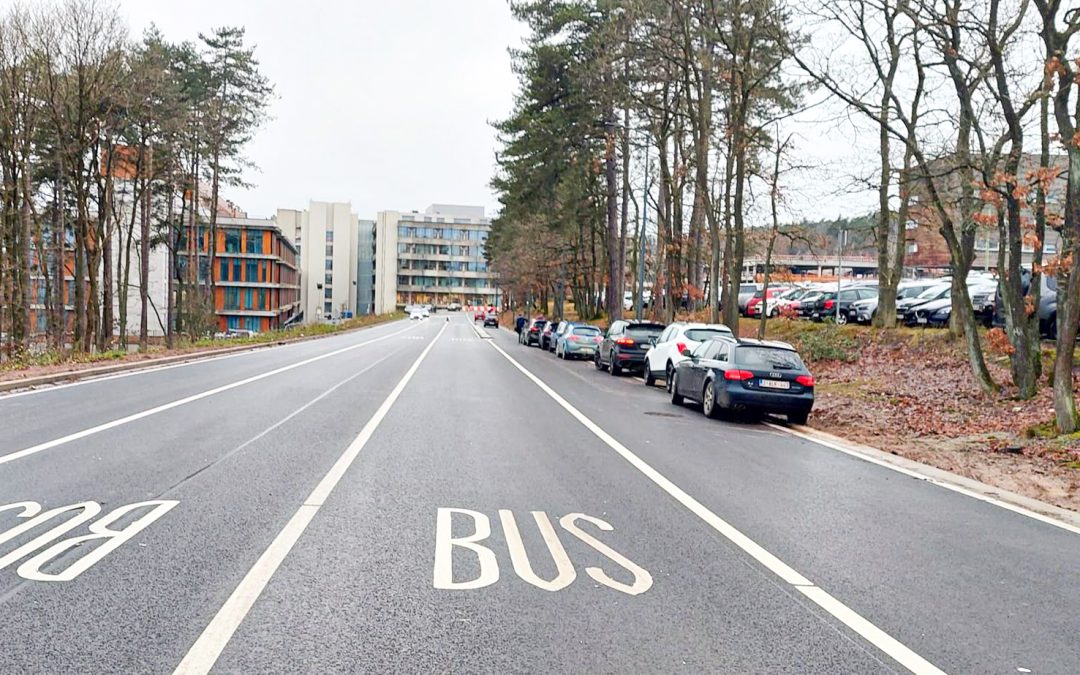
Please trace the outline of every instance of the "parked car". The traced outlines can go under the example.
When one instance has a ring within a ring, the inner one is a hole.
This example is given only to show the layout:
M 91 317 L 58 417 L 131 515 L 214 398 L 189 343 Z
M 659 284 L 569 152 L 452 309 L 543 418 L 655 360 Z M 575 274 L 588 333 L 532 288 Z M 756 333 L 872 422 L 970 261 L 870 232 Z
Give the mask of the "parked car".
M 973 308 L 977 321 L 987 328 L 991 327 L 993 321 L 995 302 L 997 291 L 997 280 L 981 284 L 970 289 L 969 291 Z
M 951 283 L 940 283 L 930 286 L 917 295 L 896 299 L 896 319 L 907 325 L 915 325 L 915 308 L 924 305 L 932 300 L 938 300 L 949 297 L 951 290 Z M 908 324 L 908 312 L 912 312 L 910 316 L 910 324 Z
M 569 328 L 558 336 L 555 350 L 556 356 L 563 359 L 586 358 L 594 358 L 603 340 L 603 333 L 598 327 L 588 325 L 572 324 Z
M 624 311 L 630 311 L 635 309 L 635 304 L 634 291 L 628 290 L 624 292 L 623 304 Z M 647 309 L 651 301 L 651 291 L 648 289 L 644 289 L 642 295 L 642 307 Z
M 802 298 L 813 292 L 812 289 L 804 287 L 793 287 L 781 293 L 776 297 L 767 301 L 766 306 L 767 306 L 768 316 L 773 317 L 785 314 L 793 313 L 797 314 L 799 304 Z
M 740 314 L 747 315 L 747 306 L 750 300 L 759 289 L 759 285 L 756 283 L 742 283 L 739 288 L 738 299 L 738 309 Z
M 720 417 L 724 411 L 744 410 L 759 413 L 785 414 L 791 423 L 805 424 L 812 409 L 814 398 L 814 379 L 795 350 L 787 343 L 720 337 L 701 343 L 695 349 L 683 352 L 686 357 L 675 369 L 670 389 L 672 404 L 681 405 L 687 399 L 700 402 L 706 415 L 712 418 Z
M 462 305 L 456 302 L 452 302 L 447 305 L 447 311 L 459 311 L 462 309 Z
M 851 303 L 848 308 L 848 322 L 867 324 L 871 323 L 877 312 L 879 299 L 876 295 L 875 297 L 856 301 Z
M 1040 334 L 1047 339 L 1054 340 L 1057 336 L 1057 279 L 1054 275 L 1041 274 L 1040 294 L 1038 311 Z M 1004 308 L 999 285 L 995 295 L 992 324 L 996 327 L 1005 327 Z M 1031 274 L 1029 270 L 1023 269 L 1021 273 L 1021 287 L 1025 296 L 1029 295 Z
M 824 293 L 815 301 L 811 318 L 816 321 L 821 321 L 831 319 L 841 324 L 847 323 L 851 304 L 860 300 L 865 300 L 877 297 L 878 292 L 876 288 L 861 286 L 841 288 L 839 292 L 835 291 L 829 291 Z
M 555 353 L 559 337 L 564 334 L 571 328 L 576 325 L 574 322 L 563 320 L 557 324 L 552 332 L 551 337 L 547 344 L 548 351 Z
M 493 327 L 497 328 L 499 324 L 499 318 L 497 312 L 487 312 L 483 321 L 483 327 Z
M 721 335 L 732 336 L 732 330 L 723 324 L 676 322 L 669 325 L 656 340 L 655 344 L 646 352 L 643 378 L 647 386 L 652 386 L 658 378 L 663 378 L 669 387 L 671 375 L 676 365 L 684 359 L 682 351 L 688 348 L 693 349 L 700 343 Z
M 540 340 L 538 345 L 543 351 L 548 351 L 554 347 L 554 333 L 558 326 L 558 323 L 554 321 L 550 321 L 545 326 L 540 335 Z
M 538 318 L 530 321 L 528 325 L 519 336 L 519 342 L 527 346 L 538 345 L 539 347 L 541 335 L 547 323 L 546 319 Z
M 904 323 L 910 326 L 939 327 L 947 326 L 950 320 L 952 300 L 950 296 L 926 302 L 909 309 L 905 314 Z
M 799 317 L 806 318 L 810 318 L 814 311 L 818 299 L 822 297 L 827 292 L 819 289 L 810 291 L 799 300 L 797 311 Z
M 594 358 L 594 364 L 598 370 L 607 370 L 613 375 L 618 375 L 625 369 L 640 369 L 644 366 L 646 352 L 666 328 L 665 324 L 641 321 L 616 320 L 610 327 Z
M 747 316 L 760 316 L 760 311 L 763 306 L 767 307 L 768 303 L 763 303 L 764 300 L 773 301 L 783 293 L 787 291 L 787 287 L 770 287 L 767 292 L 767 298 L 765 297 L 766 291 L 759 289 L 754 294 L 747 302 L 746 312 Z

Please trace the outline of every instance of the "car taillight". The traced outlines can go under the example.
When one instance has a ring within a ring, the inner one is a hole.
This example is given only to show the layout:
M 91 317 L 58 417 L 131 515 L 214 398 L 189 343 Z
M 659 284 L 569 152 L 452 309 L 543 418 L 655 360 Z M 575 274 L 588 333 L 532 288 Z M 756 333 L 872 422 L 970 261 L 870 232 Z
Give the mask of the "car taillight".
M 635 340 L 628 338 L 622 337 L 624 338 L 619 338 L 615 340 L 615 343 L 619 345 L 630 346 L 635 344 Z
M 814 387 L 814 380 L 813 376 L 809 375 L 800 375 L 795 378 L 796 382 L 806 387 Z
M 575 335 L 571 335 L 570 337 L 569 335 L 569 340 L 572 341 L 576 342 L 578 341 L 578 337 Z
M 594 337 L 594 342 L 598 344 L 603 342 L 603 338 L 599 336 L 595 336 L 597 337 Z
M 683 351 L 687 349 L 687 348 L 686 344 L 680 342 L 676 344 L 676 349 L 677 353 L 682 354 Z
M 834 301 L 830 299 L 825 301 L 824 306 L 825 309 L 832 309 L 834 305 Z
M 728 370 L 724 372 L 724 378 L 727 380 L 738 381 L 749 380 L 753 378 L 754 376 L 752 372 L 744 370 Z

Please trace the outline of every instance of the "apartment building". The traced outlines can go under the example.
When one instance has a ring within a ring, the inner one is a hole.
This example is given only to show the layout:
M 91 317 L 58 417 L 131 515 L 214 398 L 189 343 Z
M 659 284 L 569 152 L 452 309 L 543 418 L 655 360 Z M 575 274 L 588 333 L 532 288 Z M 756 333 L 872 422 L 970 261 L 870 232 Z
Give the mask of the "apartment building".
M 410 303 L 429 303 L 440 307 L 455 302 L 465 305 L 493 305 L 498 303 L 498 291 L 494 274 L 488 268 L 484 248 L 492 225 L 481 206 L 433 204 L 422 212 L 381 211 L 377 215 L 375 231 L 375 313 L 386 313 Z

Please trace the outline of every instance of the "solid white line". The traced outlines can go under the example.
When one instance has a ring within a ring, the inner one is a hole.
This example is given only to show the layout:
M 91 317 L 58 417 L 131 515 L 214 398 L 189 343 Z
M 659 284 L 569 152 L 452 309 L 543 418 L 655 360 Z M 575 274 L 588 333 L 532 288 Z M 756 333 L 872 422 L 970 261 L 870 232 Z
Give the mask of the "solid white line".
M 97 376 L 91 375 L 82 376 L 82 371 L 71 371 L 72 377 L 81 377 L 76 381 L 53 384 L 39 385 L 32 389 L 14 391 L 9 393 L 0 393 L 0 402 L 20 397 L 51 392 L 68 388 L 146 374 L 159 372 L 176 368 L 186 367 L 266 352 L 270 350 L 305 345 L 305 341 L 276 345 L 268 343 L 251 345 L 249 349 L 221 355 L 200 357 L 197 352 L 191 353 L 190 358 L 179 362 L 153 366 Z M 373 325 L 368 330 L 391 325 L 396 322 Z M 331 334 L 326 337 L 339 337 Z
M 394 337 L 410 330 L 415 326 L 411 325 L 399 331 L 332 351 L 225 385 L 208 390 L 120 418 L 24 449 L 0 456 L 0 464 L 4 464 L 117 427 L 242 386 L 371 344 Z
M 493 347 L 515 367 L 586 428 L 672 497 L 767 569 L 863 638 L 913 673 L 938 674 L 941 670 L 818 587 L 805 577 L 710 510 L 672 482 L 614 438 L 496 344 L 492 343 Z
M 394 404 L 446 328 L 445 324 L 423 351 L 355 438 L 249 571 L 189 650 L 174 672 L 178 675 L 191 675 L 208 673 L 274 574 Z
M 913 470 L 893 464 L 887 461 L 838 444 L 821 439 L 792 428 L 770 422 L 762 422 L 766 426 L 785 433 L 823 446 L 910 477 L 925 481 L 943 488 L 990 504 L 1076 534 L 1080 534 L 1080 527 L 1076 526 L 1054 518 L 970 489 L 925 475 Z

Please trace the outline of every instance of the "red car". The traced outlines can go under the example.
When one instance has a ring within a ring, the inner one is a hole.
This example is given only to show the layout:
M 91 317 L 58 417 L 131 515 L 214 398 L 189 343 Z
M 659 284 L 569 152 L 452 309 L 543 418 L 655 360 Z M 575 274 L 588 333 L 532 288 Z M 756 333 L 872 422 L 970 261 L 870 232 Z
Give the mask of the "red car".
M 758 289 L 747 304 L 747 316 L 759 316 L 761 304 L 763 297 L 763 291 Z M 768 290 L 768 298 L 772 299 L 789 289 L 785 287 L 770 287 Z

